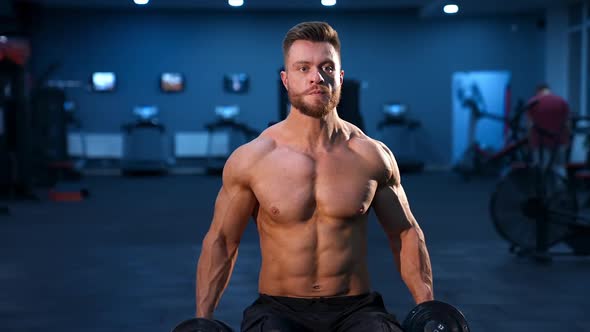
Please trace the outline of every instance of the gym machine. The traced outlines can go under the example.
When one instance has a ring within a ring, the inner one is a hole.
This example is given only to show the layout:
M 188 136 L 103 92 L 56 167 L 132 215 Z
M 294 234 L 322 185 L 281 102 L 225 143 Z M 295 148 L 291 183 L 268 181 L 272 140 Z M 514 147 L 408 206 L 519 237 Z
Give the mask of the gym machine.
M 205 127 L 208 133 L 206 168 L 208 174 L 220 174 L 229 155 L 235 148 L 257 137 L 260 133 L 256 129 L 252 128 L 245 124 L 237 121 L 240 110 L 237 105 L 232 105 L 228 106 L 219 106 L 215 108 L 216 121 L 206 124 Z
M 531 257 L 541 262 L 549 262 L 552 256 L 565 255 L 590 255 L 590 219 L 580 215 L 576 187 L 573 178 L 569 178 L 559 172 L 553 167 L 559 145 L 555 144 L 551 149 L 548 165 L 527 163 L 521 163 L 514 165 L 501 177 L 492 194 L 489 207 L 493 223 L 498 234 L 510 243 L 510 252 L 518 255 Z M 542 136 L 555 139 L 559 136 L 535 126 L 532 128 Z M 560 243 L 564 243 L 572 250 L 568 252 L 549 250 Z M 544 149 L 540 148 L 539 153 L 539 160 L 544 161 Z
M 26 81 L 26 63 L 30 53 L 28 42 L 24 39 L 8 36 L 0 45 L 0 164 L 0 195 L 9 199 L 17 199 L 38 200 L 37 196 L 33 192 L 32 169 L 31 112 L 27 96 L 28 92 Z
M 121 165 L 121 170 L 124 175 L 142 174 L 163 174 L 167 172 L 169 164 L 169 145 L 166 135 L 166 131 L 165 127 L 158 118 L 159 112 L 158 108 L 154 106 L 137 106 L 132 110 L 136 121 L 121 126 L 124 133 L 124 153 Z
M 408 117 L 409 106 L 401 103 L 388 103 L 383 106 L 384 119 L 378 123 L 377 128 L 383 138 L 386 132 L 389 134 L 395 134 L 392 143 L 397 148 L 392 148 L 396 158 L 400 172 L 404 173 L 415 172 L 421 172 L 424 168 L 424 161 L 418 156 L 417 141 L 417 136 L 422 123 L 418 120 Z

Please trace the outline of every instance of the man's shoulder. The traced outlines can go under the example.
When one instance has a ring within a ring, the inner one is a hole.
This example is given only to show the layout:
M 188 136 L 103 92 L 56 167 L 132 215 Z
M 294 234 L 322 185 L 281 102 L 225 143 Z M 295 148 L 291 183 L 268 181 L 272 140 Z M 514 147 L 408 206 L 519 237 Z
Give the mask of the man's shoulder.
M 226 174 L 229 176 L 236 175 L 245 177 L 252 172 L 251 171 L 257 163 L 276 148 L 276 144 L 275 140 L 264 133 L 261 134 L 261 135 L 249 142 L 237 148 L 229 157 L 224 166 L 224 178 Z
M 362 131 L 358 130 L 358 132 L 354 132 L 351 134 L 350 145 L 353 150 L 358 153 L 362 155 L 366 155 L 368 157 L 372 157 L 380 159 L 388 155 L 392 155 L 392 153 L 389 149 L 384 143 L 365 134 Z
M 271 152 L 276 147 L 276 143 L 273 138 L 263 134 L 259 136 L 251 141 L 237 148 L 232 154 L 229 160 L 242 163 L 251 163 L 259 160 L 267 154 Z
M 363 157 L 363 159 L 368 161 L 375 169 L 379 173 L 387 179 L 395 172 L 396 164 L 393 154 L 386 144 L 378 140 L 364 134 L 351 138 L 351 148 L 357 153 Z

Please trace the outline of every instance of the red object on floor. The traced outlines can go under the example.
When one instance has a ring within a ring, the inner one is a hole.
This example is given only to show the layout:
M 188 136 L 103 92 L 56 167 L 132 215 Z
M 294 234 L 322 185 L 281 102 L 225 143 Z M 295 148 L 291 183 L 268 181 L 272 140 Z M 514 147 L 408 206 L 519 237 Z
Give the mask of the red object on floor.
M 84 200 L 85 195 L 80 191 L 73 191 L 67 192 L 57 191 L 53 189 L 49 191 L 49 196 L 50 200 L 54 201 L 65 202 L 76 202 Z
M 73 169 L 74 167 L 74 165 L 72 161 L 56 161 L 54 162 L 50 162 L 48 165 L 49 168 L 56 169 Z

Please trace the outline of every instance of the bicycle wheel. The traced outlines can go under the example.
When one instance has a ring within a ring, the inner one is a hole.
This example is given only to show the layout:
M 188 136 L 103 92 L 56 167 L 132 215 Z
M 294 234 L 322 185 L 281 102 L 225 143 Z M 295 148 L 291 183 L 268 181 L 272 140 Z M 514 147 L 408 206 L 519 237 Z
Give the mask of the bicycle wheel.
M 566 238 L 570 230 L 568 223 L 574 222 L 577 211 L 577 203 L 575 195 L 567 186 L 566 180 L 553 171 L 545 176 L 545 189 L 547 194 L 545 202 L 537 195 L 537 187 L 539 183 L 538 169 L 527 167 L 522 168 L 514 168 L 501 178 L 492 195 L 490 203 L 490 211 L 493 223 L 498 233 L 505 239 L 514 245 L 526 250 L 535 248 L 537 240 L 536 233 L 536 220 L 546 212 L 548 222 L 546 239 L 548 247 Z

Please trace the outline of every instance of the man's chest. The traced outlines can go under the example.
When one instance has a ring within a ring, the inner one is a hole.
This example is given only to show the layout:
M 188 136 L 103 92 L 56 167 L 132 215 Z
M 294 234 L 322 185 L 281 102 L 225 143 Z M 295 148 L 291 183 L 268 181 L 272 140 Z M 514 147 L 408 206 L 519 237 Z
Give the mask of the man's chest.
M 318 213 L 324 216 L 341 219 L 349 218 L 366 213 L 371 203 L 377 187 L 377 178 L 375 169 L 359 156 L 353 153 L 335 153 L 315 158 L 296 153 L 277 153 L 262 161 L 254 172 L 253 189 L 262 210 L 276 220 L 295 221 L 308 220 Z

